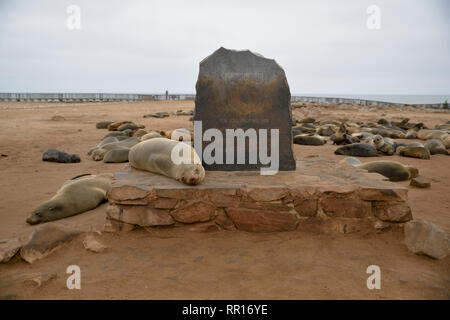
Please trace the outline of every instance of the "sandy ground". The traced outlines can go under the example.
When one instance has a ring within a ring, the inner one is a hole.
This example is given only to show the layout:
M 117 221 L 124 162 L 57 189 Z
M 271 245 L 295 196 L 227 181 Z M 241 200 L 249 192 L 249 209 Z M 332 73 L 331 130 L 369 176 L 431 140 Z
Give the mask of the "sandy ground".
M 149 231 L 141 230 L 121 235 L 103 234 L 100 239 L 109 247 L 104 253 L 96 254 L 83 250 L 81 241 L 76 240 L 42 260 L 30 265 L 16 257 L 11 263 L 0 265 L 0 298 L 81 299 L 288 299 L 450 299 L 450 257 L 438 261 L 410 253 L 404 244 L 403 235 L 399 232 L 371 235 L 316 234 L 301 232 L 254 234 L 242 232 L 224 232 L 209 234 L 197 234 L 181 228 L 173 231 Z M 119 172 L 125 164 L 108 164 L 93 161 L 85 152 L 97 144 L 107 131 L 95 129 L 95 123 L 104 120 L 129 120 L 145 125 L 147 129 L 171 129 L 191 126 L 187 116 L 171 116 L 165 119 L 143 118 L 144 114 L 159 111 L 191 110 L 194 106 L 193 101 L 154 102 L 58 103 L 23 102 L 0 102 L 0 152 L 8 157 L 0 157 L 0 239 L 26 235 L 37 227 L 25 224 L 26 218 L 34 207 L 51 197 L 64 181 L 82 173 Z M 435 154 L 430 161 L 394 156 L 384 158 L 418 166 L 421 175 L 432 183 L 431 189 L 419 189 L 408 186 L 408 182 L 399 183 L 409 188 L 409 201 L 414 217 L 429 220 L 450 233 L 450 157 Z M 344 118 L 375 121 L 381 117 L 391 120 L 400 120 L 406 116 L 415 122 L 423 122 L 430 127 L 450 120 L 450 114 L 419 111 L 368 110 L 364 108 L 358 111 L 325 108 L 303 108 L 293 111 L 299 116 L 311 116 L 317 119 L 339 119 Z M 96 229 L 101 230 L 105 219 L 105 205 L 77 216 L 58 221 L 58 223 L 85 230 Z M 81 155 L 82 162 L 77 164 L 60 164 L 41 161 L 42 153 L 50 147 Z M 324 154 L 339 159 L 344 157 L 334 155 L 335 146 L 328 145 L 315 147 L 293 145 L 296 158 L 319 154 Z M 82 271 L 82 290 L 68 290 L 66 286 L 66 267 L 72 264 L 79 265 Z M 57 278 L 39 288 L 26 287 L 22 280 L 33 273 L 57 273 Z M 366 268 L 373 264 L 380 266 L 382 273 L 382 290 L 368 290 Z M 51 121 L 53 115 L 62 115 L 65 121 Z M 362 158 L 363 163 L 375 158 Z

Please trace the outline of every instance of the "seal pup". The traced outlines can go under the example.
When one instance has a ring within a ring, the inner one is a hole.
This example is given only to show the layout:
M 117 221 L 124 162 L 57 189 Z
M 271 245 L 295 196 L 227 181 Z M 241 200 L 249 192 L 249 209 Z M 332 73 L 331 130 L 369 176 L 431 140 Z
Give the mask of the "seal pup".
M 387 155 L 393 155 L 395 151 L 394 143 L 391 143 L 394 141 L 389 138 L 384 138 L 380 135 L 376 135 L 372 137 L 373 144 L 377 149 L 380 152 Z
M 33 225 L 39 223 L 52 221 L 76 215 L 95 208 L 107 198 L 107 193 L 110 188 L 113 174 L 101 174 L 96 176 L 82 177 L 74 180 L 70 180 L 61 187 L 52 198 L 36 207 L 26 221 L 28 223 Z
M 395 161 L 390 161 L 383 160 L 379 161 L 373 161 L 357 165 L 355 167 L 360 169 L 364 169 L 371 173 L 378 173 L 386 177 L 391 181 L 402 181 L 409 180 L 418 176 L 419 171 L 416 167 L 407 165 L 406 166 L 400 163 Z
M 369 144 L 365 143 L 353 143 L 355 144 L 350 144 L 342 146 L 336 149 L 334 153 L 338 155 L 358 156 L 365 157 L 374 157 L 378 156 L 377 151 L 377 149 L 373 146 Z
M 164 138 L 153 138 L 139 143 L 132 147 L 129 154 L 129 161 L 131 166 L 135 168 L 148 171 L 166 176 L 189 185 L 195 185 L 201 183 L 205 176 L 205 171 L 202 165 L 199 157 L 193 148 L 186 143 Z M 181 158 L 177 151 L 183 150 Z M 178 156 L 177 163 L 174 162 L 174 156 Z
M 62 151 L 55 149 L 48 149 L 43 153 L 42 160 L 45 161 L 51 162 L 66 163 L 79 163 L 81 160 L 78 154 L 69 154 L 63 151 Z

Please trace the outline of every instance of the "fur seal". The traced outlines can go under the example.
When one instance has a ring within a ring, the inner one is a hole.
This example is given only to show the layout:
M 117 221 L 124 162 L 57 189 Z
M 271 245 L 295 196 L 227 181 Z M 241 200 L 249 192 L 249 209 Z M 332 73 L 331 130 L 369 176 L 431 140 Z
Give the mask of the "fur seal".
M 193 136 L 192 132 L 187 129 L 183 128 L 181 128 L 177 129 L 168 131 L 165 131 L 164 134 L 166 138 L 171 139 L 177 141 L 193 141 Z
M 380 161 L 374 161 L 361 164 L 354 166 L 360 169 L 364 169 L 371 173 L 375 172 L 380 174 L 386 177 L 391 181 L 402 181 L 417 177 L 418 175 L 418 170 L 416 167 L 407 165 L 407 166 L 395 161 L 387 161 L 384 160 Z
M 411 157 L 423 159 L 430 159 L 430 153 L 427 148 L 418 146 L 399 146 L 397 149 L 397 153 L 402 156 L 409 157 Z
M 336 149 L 334 153 L 338 155 L 358 156 L 365 157 L 374 157 L 378 156 L 377 153 L 377 149 L 373 146 L 369 144 L 365 143 L 353 143 L 355 144 L 350 144 L 342 146 Z
M 93 151 L 100 148 L 104 145 L 110 143 L 117 142 L 120 140 L 115 137 L 111 137 L 110 135 L 110 137 L 106 137 L 96 146 L 90 149 L 87 154 L 90 155 L 91 155 Z
M 193 148 L 186 143 L 164 138 L 153 138 L 139 143 L 131 148 L 129 155 L 129 161 L 131 166 L 138 169 L 149 171 L 155 173 L 164 175 L 189 185 L 196 185 L 203 181 L 205 175 L 205 171 L 198 156 Z M 181 148 L 185 151 L 190 150 L 190 158 L 187 152 L 183 152 L 183 158 L 189 163 L 183 163 L 177 164 L 173 162 L 172 157 L 174 147 Z
M 123 131 L 129 129 L 133 131 L 133 132 L 139 129 L 143 129 L 144 127 L 145 126 L 140 126 L 134 123 L 130 122 L 129 123 L 125 123 L 117 127 L 117 131 Z
M 141 141 L 143 141 L 154 138 L 162 138 L 162 135 L 157 132 L 153 131 L 153 132 L 148 133 L 144 135 L 141 137 Z
M 103 159 L 104 164 L 105 163 L 118 163 L 127 162 L 130 149 L 128 148 L 119 148 L 108 151 L 104 156 Z
M 303 145 L 307 145 L 318 146 L 323 145 L 326 143 L 326 139 L 318 135 L 311 135 L 301 134 L 303 135 L 298 135 L 294 136 L 293 141 L 296 144 Z
M 143 136 L 148 133 L 146 130 L 142 129 L 139 129 L 135 131 L 132 135 L 132 137 L 137 137 L 139 138 Z
M 38 223 L 52 221 L 72 216 L 96 208 L 102 201 L 106 199 L 112 180 L 114 174 L 101 174 L 95 176 L 71 180 L 66 184 L 61 187 L 51 199 L 39 205 L 26 220 L 26 222 L 33 225 Z
M 431 139 L 427 141 L 426 142 L 424 146 L 424 147 L 428 149 L 431 155 L 438 154 L 440 154 L 449 155 L 449 154 L 444 145 L 442 141 L 438 139 Z
M 372 137 L 373 144 L 377 149 L 380 152 L 387 155 L 393 155 L 395 151 L 395 149 L 393 141 L 389 138 L 384 138 L 380 135 L 376 135 Z
M 417 137 L 422 140 L 437 139 L 441 139 L 442 136 L 448 135 L 448 133 L 446 131 L 442 130 L 436 130 L 426 129 L 422 129 L 417 132 Z
M 43 153 L 42 160 L 45 161 L 53 162 L 66 163 L 79 163 L 81 160 L 78 154 L 69 154 L 65 152 L 55 149 L 48 149 Z
M 116 121 L 118 122 L 114 122 L 108 125 L 107 128 L 110 131 L 117 131 L 118 128 L 122 125 L 128 123 L 133 123 L 130 121 Z
M 99 129 L 107 129 L 109 125 L 115 122 L 116 121 L 101 121 L 96 124 L 96 128 Z
M 415 130 L 409 129 L 411 130 L 408 130 L 405 136 L 405 139 L 417 139 L 417 132 Z

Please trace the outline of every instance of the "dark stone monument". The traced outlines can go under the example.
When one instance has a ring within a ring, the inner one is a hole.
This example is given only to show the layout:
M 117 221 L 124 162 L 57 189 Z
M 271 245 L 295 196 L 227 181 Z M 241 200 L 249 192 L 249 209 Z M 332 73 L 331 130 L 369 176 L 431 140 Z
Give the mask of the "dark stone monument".
M 225 141 L 226 129 L 255 129 L 257 133 L 261 133 L 260 129 L 267 129 L 267 154 L 271 156 L 271 130 L 279 129 L 279 170 L 295 170 L 296 166 L 293 155 L 292 146 L 292 117 L 290 107 L 291 96 L 284 70 L 273 59 L 269 59 L 248 50 L 244 51 L 229 50 L 222 47 L 200 62 L 200 69 L 196 86 L 194 121 L 202 121 L 202 134 L 211 127 L 221 131 Z M 238 143 L 237 139 L 234 140 L 234 164 L 205 163 L 203 158 L 203 164 L 206 170 L 236 171 L 241 170 L 258 170 L 262 167 L 268 167 L 261 160 L 258 150 L 261 146 L 261 140 L 256 145 L 250 138 L 246 138 L 245 147 Z M 245 164 L 237 163 L 238 152 L 245 152 Z M 224 141 L 223 148 L 223 158 L 226 159 L 227 149 Z M 258 155 L 255 163 L 249 163 L 249 158 Z M 203 141 L 203 149 L 211 142 Z

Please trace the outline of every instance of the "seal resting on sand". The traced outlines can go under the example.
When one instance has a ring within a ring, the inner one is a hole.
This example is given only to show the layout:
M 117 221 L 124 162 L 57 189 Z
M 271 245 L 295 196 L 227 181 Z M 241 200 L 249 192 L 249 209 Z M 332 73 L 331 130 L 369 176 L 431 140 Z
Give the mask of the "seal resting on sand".
M 101 174 L 95 176 L 81 177 L 64 184 L 51 199 L 38 206 L 27 219 L 26 222 L 33 225 L 44 222 L 52 221 L 76 215 L 95 208 L 103 201 L 107 198 L 107 193 L 110 188 L 113 174 Z
M 195 185 L 201 183 L 205 176 L 205 171 L 197 154 L 191 146 L 185 143 L 163 138 L 153 138 L 139 143 L 132 147 L 129 153 L 129 161 L 131 166 L 138 169 L 149 171 L 155 173 L 164 175 L 189 185 Z M 182 149 L 182 157 L 178 151 Z M 175 159 L 179 163 L 174 163 Z
M 79 155 L 75 154 L 69 154 L 65 152 L 55 149 L 48 149 L 43 153 L 42 160 L 45 161 L 53 162 L 66 163 L 78 163 L 81 161 Z
M 335 150 L 335 154 L 340 155 L 356 156 L 367 157 L 376 157 L 377 155 L 377 150 L 375 146 L 365 143 L 355 143 L 353 144 L 345 145 L 340 147 Z

